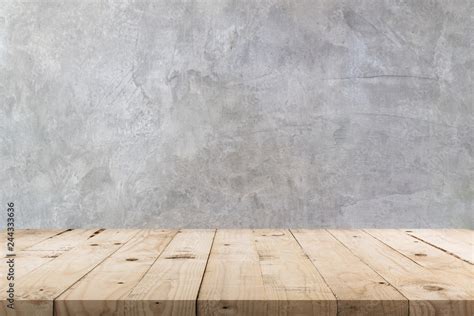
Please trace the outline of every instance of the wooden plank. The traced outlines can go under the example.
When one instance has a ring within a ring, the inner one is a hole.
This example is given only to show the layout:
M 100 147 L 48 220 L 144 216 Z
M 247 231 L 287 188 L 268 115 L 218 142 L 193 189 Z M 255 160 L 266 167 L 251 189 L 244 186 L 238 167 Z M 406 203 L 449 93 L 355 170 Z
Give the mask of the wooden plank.
M 406 297 L 409 299 L 409 315 L 471 315 L 474 313 L 473 298 L 462 288 L 441 275 L 433 272 L 426 268 L 418 264 L 361 230 L 330 230 L 331 234 L 348 247 L 350 251 L 384 278 Z
M 31 271 L 44 264 L 50 261 L 76 246 L 84 242 L 88 239 L 96 235 L 92 234 L 97 230 L 75 229 L 77 230 L 68 230 L 45 239 L 25 249 L 16 252 L 15 259 L 15 279 L 18 280 Z M 7 265 L 1 265 L 0 270 L 2 272 L 6 272 Z
M 40 266 L 52 260 L 63 252 L 45 251 L 37 251 L 33 252 L 27 251 L 21 251 L 14 257 L 15 263 L 15 279 L 17 280 L 23 278 L 26 274 Z M 0 275 L 3 281 L 7 271 L 8 265 L 4 264 L 0 266 Z M 3 262 L 8 259 L 4 258 L 2 260 Z M 1 283 L 1 287 L 3 288 L 3 283 Z
M 464 289 L 474 298 L 474 265 L 470 264 L 455 257 L 441 250 L 414 238 L 401 230 L 387 229 L 370 229 L 365 231 L 382 242 L 409 258 L 413 261 L 433 271 L 434 273 L 441 274 L 451 280 Z
M 242 230 L 224 231 L 218 230 L 199 295 L 198 310 L 198 315 L 219 315 L 223 314 L 246 315 L 336 315 L 336 299 L 314 266 L 304 254 L 302 250 L 289 231 L 285 230 Z
M 15 309 L 14 311 L 6 307 L 7 303 L 3 295 L 0 307 L 0 311 L 2 315 L 23 315 L 27 316 L 40 315 L 53 315 L 53 300 L 96 266 L 119 248 L 139 231 L 135 230 L 106 230 L 92 240 L 94 241 L 84 243 L 32 271 L 19 280 L 15 282 Z M 6 288 L 1 290 L 1 293 L 5 293 Z
M 436 245 L 415 236 L 418 230 L 365 230 L 321 231 L 299 230 L 294 231 L 299 244 L 287 230 L 218 230 L 213 243 L 214 232 L 209 230 L 185 230 L 172 240 L 169 232 L 151 231 L 133 231 L 121 230 L 98 232 L 94 230 L 76 230 L 51 237 L 51 231 L 35 231 L 20 231 L 16 238 L 24 238 L 23 249 L 16 252 L 16 313 L 5 309 L 5 283 L 1 283 L 2 301 L 0 315 L 53 315 L 53 299 L 57 298 L 54 312 L 58 315 L 162 315 L 190 315 L 196 312 L 200 315 L 277 315 L 336 314 L 336 306 L 333 291 L 338 299 L 338 315 L 406 315 L 408 298 L 410 315 L 472 315 L 474 306 L 473 265 L 445 248 L 457 249 L 458 253 L 467 253 L 472 245 L 472 230 L 460 230 L 420 231 L 443 236 Z M 300 243 L 310 258 L 306 257 Z M 397 293 L 390 285 L 394 286 L 401 294 Z
M 468 235 L 468 239 L 470 239 L 471 243 L 474 243 L 474 240 L 472 240 L 472 235 L 474 231 L 473 229 L 469 229 L 463 228 L 465 229 L 455 229 L 455 230 Z
M 41 242 L 24 249 L 30 251 L 46 251 L 50 250 L 61 251 L 65 251 L 69 250 L 73 248 L 77 245 L 99 234 L 103 230 L 97 229 L 72 229 L 55 236 L 53 236 Z
M 196 301 L 215 233 L 215 230 L 184 230 L 179 231 L 150 269 L 132 291 L 119 302 L 120 313 L 128 315 L 194 315 L 196 311 Z
M 317 268 L 337 298 L 337 315 L 343 316 L 348 315 L 408 315 L 408 300 L 395 289 L 389 283 L 352 253 L 348 249 L 325 230 L 310 230 L 300 229 L 291 231 L 305 252 Z
M 435 229 L 414 229 L 412 230 L 406 230 L 407 233 L 425 242 L 441 249 L 446 252 L 455 256 L 472 264 L 474 264 L 474 230 Z
M 15 252 L 17 252 L 32 246 L 37 243 L 41 242 L 58 234 L 66 232 L 66 229 L 43 230 L 33 229 L 20 229 L 14 231 L 14 242 Z M 5 231 L 1 236 L 2 240 L 0 252 L 0 256 L 3 257 L 6 255 L 6 245 L 7 235 Z
M 198 303 L 198 315 L 218 315 L 222 314 L 243 315 L 267 315 L 268 308 L 262 274 L 259 261 L 259 257 L 254 244 L 254 238 L 252 230 L 218 230 L 216 234 L 211 252 L 199 294 Z
M 34 242 L 39 240 L 40 241 L 51 236 L 52 236 L 66 231 L 70 229 L 15 229 L 14 233 L 16 238 L 25 238 L 25 241 L 29 240 Z M 6 230 L 4 230 L 4 234 L 6 234 Z M 30 237 L 34 237 L 31 240 Z
M 158 257 L 171 240 L 177 231 L 165 230 L 142 230 L 121 248 L 101 263 L 85 277 L 75 284 L 55 300 L 55 315 L 61 316 L 64 315 L 110 315 L 118 313 L 117 301 L 126 295 L 134 288 Z
M 314 266 L 304 253 L 297 242 L 288 230 L 254 230 L 255 245 L 259 258 L 265 291 L 268 301 L 268 315 L 336 315 L 337 309 L 336 299 L 330 289 Z

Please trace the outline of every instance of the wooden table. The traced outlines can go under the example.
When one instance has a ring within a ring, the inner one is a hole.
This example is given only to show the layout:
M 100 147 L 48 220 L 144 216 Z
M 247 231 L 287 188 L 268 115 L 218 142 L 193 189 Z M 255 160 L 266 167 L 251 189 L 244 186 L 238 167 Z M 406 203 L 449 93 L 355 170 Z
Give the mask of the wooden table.
M 15 236 L 15 311 L 6 307 L 7 270 L 5 245 L 0 252 L 4 258 L 0 264 L 2 304 L 0 308 L 0 315 L 192 315 L 439 315 L 474 315 L 474 230 L 430 230 L 424 229 L 402 230 L 389 229 L 343 230 L 279 230 L 207 230 L 69 229 L 65 230 L 17 230 Z

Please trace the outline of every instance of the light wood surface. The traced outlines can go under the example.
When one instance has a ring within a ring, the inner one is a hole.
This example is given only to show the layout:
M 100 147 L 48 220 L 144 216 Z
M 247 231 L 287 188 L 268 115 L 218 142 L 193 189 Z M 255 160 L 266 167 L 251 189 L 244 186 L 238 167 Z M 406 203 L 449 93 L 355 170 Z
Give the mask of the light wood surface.
M 462 287 L 472 296 L 474 296 L 474 265 L 470 264 L 455 257 L 439 249 L 413 238 L 402 231 L 398 230 L 365 230 L 371 235 L 399 252 L 418 264 L 429 269 L 436 274 L 441 273 L 443 277 L 447 278 L 449 282 L 453 282 Z
M 73 229 L 56 231 L 51 234 L 42 233 L 38 231 L 33 231 L 31 235 L 26 234 L 22 232 L 19 238 L 17 239 L 15 234 L 15 240 L 19 242 L 20 250 L 15 251 L 16 270 L 15 275 L 17 279 L 22 277 L 29 272 L 61 255 L 65 252 L 75 247 L 93 236 L 96 236 L 99 230 Z M 7 267 L 5 264 L 0 267 L 0 272 Z M 35 237 L 39 237 L 40 242 L 35 242 Z
M 1 315 L 23 315 L 27 316 L 42 315 L 53 315 L 53 300 L 66 290 L 114 252 L 120 248 L 120 245 L 126 242 L 138 232 L 137 230 L 106 230 L 96 237 L 91 241 L 87 240 L 73 249 L 68 251 L 55 259 L 31 271 L 15 282 L 15 310 L 7 308 L 6 301 L 2 301 L 0 308 Z M 5 293 L 6 289 L 2 288 L 1 293 Z
M 408 309 L 408 300 L 382 277 L 365 264 L 344 245 L 334 238 L 331 234 L 324 230 L 293 230 L 293 234 L 302 247 L 324 278 L 327 283 L 334 293 L 338 301 L 338 315 L 407 315 Z
M 337 311 L 336 300 L 332 292 L 319 273 L 288 230 L 259 230 L 254 231 L 255 245 L 259 258 L 264 284 L 265 291 L 272 302 L 269 306 L 268 315 L 335 315 Z
M 334 315 L 337 310 L 335 297 L 314 266 L 304 253 L 288 230 L 220 230 L 217 234 L 203 281 L 198 301 L 198 315 L 217 315 L 230 313 L 237 315 Z
M 414 230 L 408 230 L 408 233 L 422 241 L 438 248 L 472 264 L 474 264 L 474 231 L 470 230 L 465 230 L 443 229 L 439 230 L 419 229 Z
M 124 297 L 136 286 L 172 239 L 177 231 L 161 230 L 142 230 L 122 247 L 101 263 L 96 268 L 70 288 L 55 300 L 55 308 L 58 315 L 103 315 L 105 311 L 109 316 L 118 313 L 117 301 Z
M 15 236 L 15 310 L 7 308 L 6 294 L 7 286 L 6 278 L 7 266 L 5 262 L 0 266 L 1 278 L 0 288 L 1 294 L 0 315 L 78 315 L 83 316 L 104 315 L 305 315 L 474 315 L 474 273 L 472 261 L 473 230 L 414 230 L 406 229 L 328 230 L 286 229 L 240 230 L 190 230 L 64 229 L 47 231 L 35 230 L 19 230 Z M 8 259 L 3 245 L 3 260 Z
M 468 294 L 468 289 L 451 281 L 441 273 L 431 271 L 415 262 L 384 243 L 376 239 L 362 230 L 329 230 L 330 233 L 343 243 L 357 256 L 366 264 L 378 273 L 392 285 L 409 300 L 409 315 L 472 315 L 474 311 L 473 308 L 473 296 Z
M 252 230 L 218 230 L 216 234 L 206 271 L 199 294 L 198 305 L 198 315 L 217 315 L 229 313 L 236 315 L 266 315 L 268 308 L 266 300 L 267 296 L 265 290 L 258 253 L 256 249 Z
M 17 252 L 27 248 L 46 239 L 51 238 L 59 234 L 66 232 L 66 229 L 56 230 L 48 230 L 26 229 L 22 229 L 20 230 L 16 230 L 14 234 L 14 250 Z M 3 257 L 7 254 L 6 247 L 5 248 L 7 237 L 5 230 L 1 235 L 2 247 L 0 250 L 0 255 Z
M 194 315 L 196 310 L 196 301 L 215 234 L 215 230 L 185 230 L 178 232 L 165 250 L 131 292 L 125 297 L 122 312 L 132 315 L 170 315 L 177 316 Z

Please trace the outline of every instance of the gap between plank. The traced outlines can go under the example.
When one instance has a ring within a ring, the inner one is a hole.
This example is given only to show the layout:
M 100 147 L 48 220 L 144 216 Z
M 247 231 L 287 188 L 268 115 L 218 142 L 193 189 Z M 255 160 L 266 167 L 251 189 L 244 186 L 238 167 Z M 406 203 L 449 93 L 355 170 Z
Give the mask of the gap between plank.
M 53 238 L 54 237 L 65 233 L 71 231 L 75 230 L 70 228 L 68 229 L 67 229 L 56 234 L 50 237 L 46 238 L 47 239 Z
M 251 232 L 252 232 L 251 237 L 252 235 L 252 245 L 256 255 L 259 257 L 259 253 L 256 244 L 255 233 L 256 233 L 254 229 L 252 229 Z M 265 290 L 264 279 L 263 272 L 262 271 L 261 262 L 259 258 L 258 263 L 258 271 L 259 271 L 263 286 L 263 290 Z M 268 305 L 266 308 L 267 312 L 268 310 Z M 266 298 L 266 293 L 265 296 Z
M 420 241 L 426 244 L 442 251 L 454 257 L 471 265 L 474 265 L 473 263 L 449 251 L 431 243 L 427 241 L 426 241 L 419 237 L 411 234 L 412 233 L 404 232 L 411 237 Z
M 214 229 L 214 233 L 209 252 L 207 258 L 206 263 L 204 268 L 203 273 L 199 286 L 196 297 L 195 302 L 195 315 L 197 316 L 198 314 L 198 309 L 199 297 L 201 290 L 202 285 L 206 272 L 209 261 L 212 251 L 214 244 L 215 238 L 217 234 L 217 229 Z
M 19 253 L 25 251 L 33 252 L 37 251 L 40 252 L 44 250 L 27 250 L 30 248 L 42 242 L 55 237 L 63 234 L 67 232 L 73 231 L 75 229 L 67 229 L 65 230 L 60 232 L 54 235 L 44 239 L 42 239 L 36 243 L 31 245 L 24 249 L 21 249 L 17 252 Z M 44 262 L 28 272 L 27 274 L 28 274 L 38 269 L 44 265 L 49 263 L 54 260 L 58 258 L 65 253 L 75 248 L 71 248 L 63 251 L 56 257 L 51 259 L 51 260 Z
M 305 256 L 311 263 L 315 269 L 321 277 L 324 282 L 336 299 L 336 315 L 340 314 L 339 313 L 339 300 L 337 296 L 330 286 L 329 285 L 323 275 L 319 270 L 316 265 L 306 252 L 305 250 L 293 233 L 291 229 L 288 229 L 288 230 L 301 249 L 305 255 Z
M 162 255 L 172 241 L 173 241 L 177 234 L 181 232 L 179 229 L 174 231 L 173 235 L 166 244 L 166 246 L 164 246 L 162 250 L 152 263 L 149 266 L 143 274 L 135 284 L 125 296 L 126 296 L 130 295 L 133 291 L 143 279 L 156 262 Z
M 173 236 L 172 236 L 155 259 L 149 266 L 143 274 L 135 284 L 125 296 L 126 296 L 130 295 L 133 291 L 143 279 L 149 271 L 159 258 L 161 258 L 161 257 L 163 253 L 176 236 L 181 230 L 174 230 Z
M 393 288 L 403 297 L 407 300 L 408 306 L 408 308 L 407 315 L 410 316 L 410 300 L 394 285 L 385 278 L 379 273 L 370 265 L 364 260 L 354 252 L 346 245 L 327 229 L 325 230 L 336 240 L 346 248 L 356 257 L 378 275 Z M 369 236 L 373 237 L 370 235 L 369 235 Z
M 56 297 L 54 297 L 52 301 L 53 305 L 53 316 L 57 315 L 56 314 L 55 307 L 56 299 L 72 287 L 77 283 L 83 279 L 98 266 L 101 264 L 112 255 L 120 249 L 126 244 L 140 232 L 140 230 L 137 230 L 136 234 L 131 236 L 126 242 L 121 244 L 116 250 L 112 252 L 102 260 L 86 273 L 84 275 L 74 282 L 63 291 L 59 293 Z M 82 243 L 81 244 L 76 246 L 75 248 L 81 245 L 89 240 L 88 238 L 87 240 Z
M 75 229 L 66 229 L 46 238 L 42 239 L 40 239 L 36 242 L 23 249 L 18 250 L 17 252 L 24 251 L 32 251 L 28 249 L 46 240 L 51 239 L 58 236 L 63 234 L 67 232 L 73 231 Z
M 408 256 L 401 252 L 374 236 L 364 229 L 362 229 L 362 231 L 376 240 L 380 242 L 394 251 L 398 253 L 404 257 L 408 259 L 417 265 L 421 267 L 426 268 Z

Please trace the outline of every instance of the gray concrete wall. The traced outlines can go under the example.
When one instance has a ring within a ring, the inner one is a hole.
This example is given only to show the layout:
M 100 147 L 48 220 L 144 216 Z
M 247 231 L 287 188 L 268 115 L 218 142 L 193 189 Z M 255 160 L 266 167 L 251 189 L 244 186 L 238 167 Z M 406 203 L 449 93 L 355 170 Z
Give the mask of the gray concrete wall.
M 9 200 L 16 203 L 17 227 L 328 227 L 473 227 L 474 130 L 472 83 L 473 2 L 469 0 L 357 1 L 313 0 L 303 1 L 74 1 L 0 1 L 0 176 L 2 208 Z

